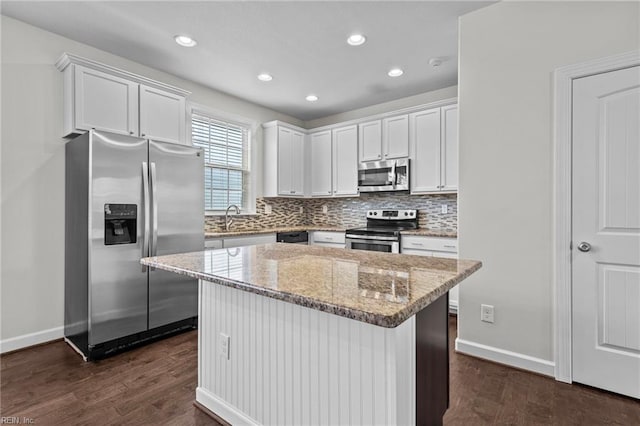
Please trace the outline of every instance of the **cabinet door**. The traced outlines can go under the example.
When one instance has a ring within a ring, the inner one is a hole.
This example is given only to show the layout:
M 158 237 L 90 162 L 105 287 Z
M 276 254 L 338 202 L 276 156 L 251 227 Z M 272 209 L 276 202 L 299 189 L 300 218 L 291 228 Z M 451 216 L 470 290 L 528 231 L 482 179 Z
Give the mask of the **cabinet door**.
M 446 191 L 456 191 L 458 188 L 458 105 L 452 105 L 442 108 L 442 142 L 441 146 L 442 152 L 441 159 L 441 190 Z
M 283 127 L 278 127 L 277 167 L 278 171 L 278 194 L 289 196 L 293 194 L 292 179 L 292 171 L 291 166 L 293 158 L 293 149 L 292 145 L 293 141 L 293 131 Z
M 331 131 L 325 131 L 310 135 L 311 175 L 311 196 L 322 197 L 327 197 L 332 195 L 332 144 Z
M 409 156 L 409 132 L 408 115 L 402 115 L 402 116 L 387 118 L 383 120 L 383 156 L 385 160 L 389 159 L 406 158 Z
M 441 113 L 440 108 L 433 109 L 411 114 L 410 119 L 410 136 L 412 149 L 411 178 L 410 184 L 412 193 L 436 192 L 440 190 L 441 164 L 440 151 L 440 145 L 441 133 L 440 129 L 441 121 Z
M 378 120 L 359 124 L 359 161 L 377 161 L 382 159 L 382 143 L 381 120 Z
M 102 130 L 120 134 L 138 136 L 138 84 L 127 80 L 81 66 L 75 65 L 74 99 L 75 103 L 75 129 L 80 131 L 93 129 Z
M 186 119 L 185 98 L 181 96 L 150 87 L 142 85 L 140 87 L 140 137 L 151 139 L 159 141 L 178 143 L 184 143 L 185 139 L 185 125 Z
M 291 135 L 291 161 L 290 165 L 291 171 L 291 190 L 292 195 L 303 196 L 304 194 L 304 135 L 299 132 L 293 131 Z
M 358 195 L 357 187 L 358 183 L 357 169 L 358 163 L 358 127 L 355 125 L 332 130 L 333 147 L 333 195 Z

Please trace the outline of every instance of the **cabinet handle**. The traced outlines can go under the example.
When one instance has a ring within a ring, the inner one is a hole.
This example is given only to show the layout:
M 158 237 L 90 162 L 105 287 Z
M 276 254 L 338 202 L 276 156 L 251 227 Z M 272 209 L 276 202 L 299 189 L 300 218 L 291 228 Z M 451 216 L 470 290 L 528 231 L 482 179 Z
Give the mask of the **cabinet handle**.
M 381 158 L 381 155 L 379 153 L 378 158 Z
M 328 194 L 331 194 L 331 191 L 328 191 Z
M 445 245 L 442 247 L 449 248 L 456 248 L 456 246 L 452 245 Z
M 422 243 L 413 242 L 414 243 L 410 243 L 413 245 L 418 246 L 424 246 L 424 244 Z
M 135 133 L 132 131 L 130 131 L 129 134 L 132 135 Z
M 141 136 L 144 137 L 147 135 L 144 133 L 142 133 Z

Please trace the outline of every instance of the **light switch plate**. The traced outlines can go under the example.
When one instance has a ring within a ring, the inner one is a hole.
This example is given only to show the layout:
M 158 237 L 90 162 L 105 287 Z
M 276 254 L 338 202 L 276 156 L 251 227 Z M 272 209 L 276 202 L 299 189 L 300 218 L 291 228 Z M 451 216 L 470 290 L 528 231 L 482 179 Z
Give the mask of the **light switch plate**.
M 327 214 L 328 212 L 328 207 L 326 204 L 322 206 L 322 212 L 323 214 Z
M 266 215 L 268 215 L 272 213 L 272 206 L 269 204 L 265 204 L 265 211 L 264 211 Z

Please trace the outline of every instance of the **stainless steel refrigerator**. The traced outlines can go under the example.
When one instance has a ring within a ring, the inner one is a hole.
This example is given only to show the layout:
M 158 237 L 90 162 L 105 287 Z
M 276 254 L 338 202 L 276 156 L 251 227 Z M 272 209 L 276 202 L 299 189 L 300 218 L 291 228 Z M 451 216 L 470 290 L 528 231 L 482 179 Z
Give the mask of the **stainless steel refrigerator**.
M 92 359 L 181 330 L 197 327 L 197 279 L 141 266 L 139 260 L 143 257 L 201 250 L 204 246 L 204 167 L 202 149 L 189 146 L 160 142 L 104 132 L 90 131 L 66 143 L 65 306 L 65 339 L 87 359 Z

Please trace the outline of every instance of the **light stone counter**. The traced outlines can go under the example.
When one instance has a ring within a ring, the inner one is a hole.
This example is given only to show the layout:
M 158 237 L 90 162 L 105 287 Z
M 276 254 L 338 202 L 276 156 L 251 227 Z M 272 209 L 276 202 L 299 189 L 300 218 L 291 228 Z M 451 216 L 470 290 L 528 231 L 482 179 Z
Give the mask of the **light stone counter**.
M 347 228 L 341 227 L 313 225 L 307 226 L 285 226 L 273 228 L 266 228 L 251 230 L 234 230 L 219 232 L 205 232 L 205 238 L 219 238 L 261 234 L 268 234 L 281 232 L 314 231 L 345 232 Z M 457 231 L 442 229 L 420 228 L 413 230 L 401 231 L 401 235 L 412 235 L 438 237 L 457 238 Z
M 193 277 L 344 317 L 388 328 L 396 327 L 426 307 L 480 267 L 481 263 L 477 261 L 428 257 L 277 243 L 272 244 L 195 252 L 142 259 L 142 264 Z

